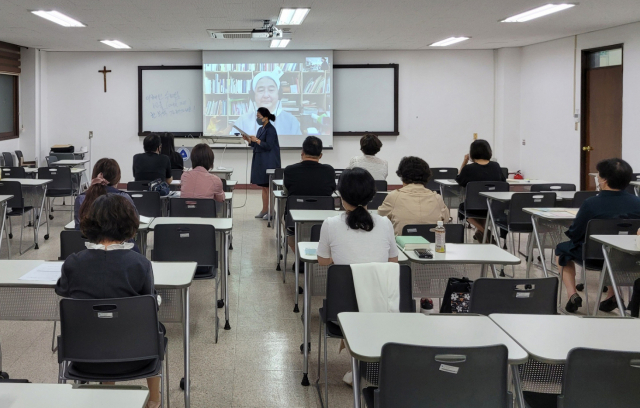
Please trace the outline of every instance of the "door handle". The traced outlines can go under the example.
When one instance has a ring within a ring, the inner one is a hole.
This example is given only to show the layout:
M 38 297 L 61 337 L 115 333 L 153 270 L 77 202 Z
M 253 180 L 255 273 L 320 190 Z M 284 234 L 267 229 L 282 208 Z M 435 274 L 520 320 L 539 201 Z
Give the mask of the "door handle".
M 582 150 L 588 152 L 593 151 L 591 150 L 595 150 L 590 146 L 586 146 L 582 147 Z

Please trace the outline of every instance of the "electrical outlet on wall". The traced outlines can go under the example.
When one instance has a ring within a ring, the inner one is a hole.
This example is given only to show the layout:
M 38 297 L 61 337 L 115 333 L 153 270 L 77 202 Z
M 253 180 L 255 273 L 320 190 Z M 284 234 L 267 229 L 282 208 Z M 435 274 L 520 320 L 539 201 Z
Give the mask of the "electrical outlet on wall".
M 93 137 L 93 131 L 89 131 L 89 139 L 92 139 Z

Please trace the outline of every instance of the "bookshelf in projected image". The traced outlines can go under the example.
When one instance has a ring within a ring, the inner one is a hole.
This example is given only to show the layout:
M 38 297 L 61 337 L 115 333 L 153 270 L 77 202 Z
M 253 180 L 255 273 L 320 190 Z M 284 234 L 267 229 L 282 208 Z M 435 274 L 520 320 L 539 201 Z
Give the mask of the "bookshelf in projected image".
M 256 110 L 255 102 L 250 99 L 251 84 L 254 77 L 263 71 L 272 71 L 278 66 L 284 71 L 280 79 L 280 102 L 282 109 L 297 117 L 303 128 L 314 126 L 318 115 L 330 110 L 329 99 L 332 83 L 331 71 L 317 70 L 306 70 L 301 63 L 282 63 L 280 64 L 204 64 L 204 102 L 203 106 L 207 125 L 207 132 L 211 134 L 230 133 L 233 125 L 240 115 Z

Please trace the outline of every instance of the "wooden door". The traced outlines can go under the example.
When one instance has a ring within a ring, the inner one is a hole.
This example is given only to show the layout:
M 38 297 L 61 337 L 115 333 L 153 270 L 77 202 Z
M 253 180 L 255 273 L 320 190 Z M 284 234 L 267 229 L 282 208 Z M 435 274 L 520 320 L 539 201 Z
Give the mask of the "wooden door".
M 581 186 L 582 190 L 596 190 L 595 179 L 588 173 L 597 173 L 596 166 L 600 160 L 616 157 L 621 157 L 622 149 L 622 95 L 623 75 L 622 65 L 587 69 L 583 88 L 584 96 L 583 102 L 584 122 L 581 151 L 582 177 Z

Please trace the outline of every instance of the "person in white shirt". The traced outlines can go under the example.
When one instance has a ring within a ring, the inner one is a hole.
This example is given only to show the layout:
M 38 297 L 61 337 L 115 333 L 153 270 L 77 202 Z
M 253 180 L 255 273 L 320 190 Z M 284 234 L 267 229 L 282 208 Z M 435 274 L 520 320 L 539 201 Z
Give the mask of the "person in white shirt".
M 369 212 L 366 207 L 376 193 L 375 182 L 372 176 L 367 170 L 360 168 L 355 168 L 351 170 L 345 170 L 341 176 L 338 188 L 346 213 L 326 219 L 322 224 L 320 238 L 317 251 L 317 257 L 319 265 L 328 265 L 332 264 L 345 265 L 360 263 L 379 262 L 398 262 L 398 249 L 396 245 L 393 226 L 389 219 Z
M 358 167 L 365 169 L 373 176 L 374 180 L 386 180 L 388 173 L 388 162 L 375 156 L 380 151 L 382 144 L 377 135 L 373 134 L 366 134 L 360 139 L 361 150 L 364 155 L 362 156 L 357 156 L 351 159 L 346 169 L 351 169 Z

